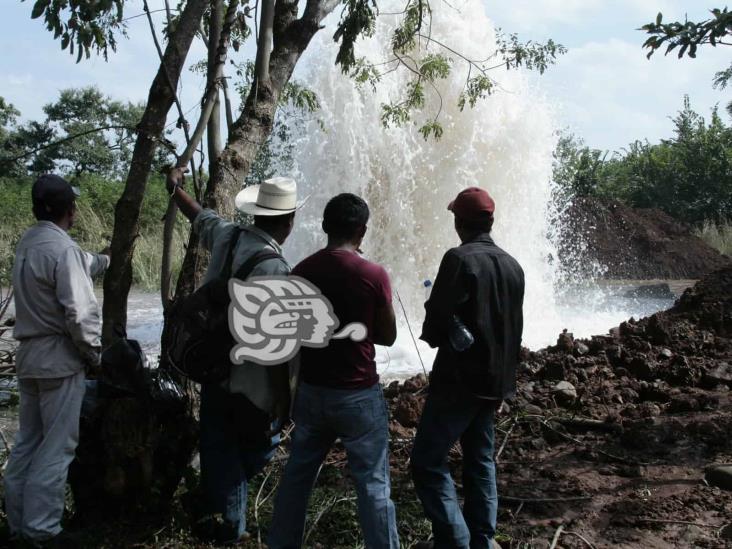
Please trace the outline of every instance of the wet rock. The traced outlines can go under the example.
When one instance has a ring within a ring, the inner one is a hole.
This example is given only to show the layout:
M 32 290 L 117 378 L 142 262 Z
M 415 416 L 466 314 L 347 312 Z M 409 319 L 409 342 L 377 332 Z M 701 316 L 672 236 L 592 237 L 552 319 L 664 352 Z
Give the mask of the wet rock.
M 542 378 L 553 380 L 564 380 L 566 375 L 563 361 L 553 360 L 547 362 L 542 369 L 540 373 Z
M 710 485 L 718 487 L 725 490 L 732 491 L 732 464 L 721 464 L 719 465 L 710 465 L 705 470 L 705 479 Z
M 732 386 L 732 364 L 722 362 L 717 367 L 707 371 L 704 375 L 704 379 L 705 383 L 711 386 L 715 386 L 718 384 L 725 384 L 728 386 Z
M 673 357 L 674 356 L 673 352 L 669 349 L 668 348 L 664 348 L 659 351 L 659 359 L 669 359 Z
M 624 297 L 629 298 L 643 298 L 666 299 L 674 299 L 675 297 L 668 283 L 660 283 L 656 284 L 652 284 L 642 285 L 624 292 Z
M 395 397 L 399 394 L 399 381 L 392 381 L 389 385 L 384 388 L 384 398 L 391 399 Z
M 403 393 L 399 395 L 393 414 L 393 416 L 403 427 L 416 427 L 419 422 L 424 404 L 424 399 L 419 398 L 410 393 Z
M 612 366 L 617 368 L 623 366 L 624 366 L 623 357 L 623 351 L 622 346 L 618 345 L 610 345 L 605 349 L 605 353 L 608 361 Z
M 402 388 L 402 391 L 407 392 L 416 392 L 424 388 L 427 384 L 427 379 L 423 372 L 404 381 Z
M 568 352 L 572 352 L 574 345 L 574 341 L 573 334 L 564 329 L 562 333 L 559 336 L 557 342 L 557 349 L 561 351 Z
M 566 381 L 561 381 L 554 385 L 552 391 L 554 395 L 559 401 L 565 402 L 574 402 L 577 398 L 577 391 L 574 385 Z
M 575 342 L 575 352 L 578 356 L 582 356 L 586 355 L 590 352 L 590 348 L 588 346 L 581 342 Z

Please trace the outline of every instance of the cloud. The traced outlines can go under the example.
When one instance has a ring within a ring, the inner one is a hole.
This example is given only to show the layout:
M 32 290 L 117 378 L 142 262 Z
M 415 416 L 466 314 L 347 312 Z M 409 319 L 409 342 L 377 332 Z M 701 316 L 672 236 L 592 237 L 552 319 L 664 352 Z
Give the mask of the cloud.
M 705 116 L 716 102 L 726 102 L 728 94 L 712 89 L 711 80 L 714 73 L 724 67 L 730 61 L 726 52 L 708 48 L 696 60 L 657 55 L 648 60 L 638 44 L 616 39 L 601 42 L 591 42 L 570 51 L 552 71 L 543 77 L 541 83 L 552 102 L 561 105 L 559 123 L 569 126 L 592 146 L 597 148 L 618 149 L 637 139 L 648 139 L 653 141 L 670 136 L 672 128 L 669 118 L 681 108 L 683 95 L 689 94 L 694 108 Z

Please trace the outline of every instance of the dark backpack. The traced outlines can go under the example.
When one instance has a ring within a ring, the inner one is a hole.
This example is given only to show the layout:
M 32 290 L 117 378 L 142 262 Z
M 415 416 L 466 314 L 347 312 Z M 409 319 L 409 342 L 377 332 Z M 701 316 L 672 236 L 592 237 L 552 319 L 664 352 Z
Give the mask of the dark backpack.
M 234 248 L 238 240 L 241 229 L 236 229 L 229 243 L 225 267 L 218 277 L 203 285 L 188 297 L 178 299 L 172 307 L 169 319 L 171 325 L 167 342 L 167 354 L 170 364 L 183 375 L 198 383 L 214 383 L 223 381 L 229 377 L 231 367 L 230 352 L 235 343 L 228 324 L 230 297 L 228 290 Z M 256 265 L 268 259 L 281 258 L 280 254 L 270 249 L 264 249 L 252 255 L 235 273 L 234 277 L 240 280 L 246 280 Z

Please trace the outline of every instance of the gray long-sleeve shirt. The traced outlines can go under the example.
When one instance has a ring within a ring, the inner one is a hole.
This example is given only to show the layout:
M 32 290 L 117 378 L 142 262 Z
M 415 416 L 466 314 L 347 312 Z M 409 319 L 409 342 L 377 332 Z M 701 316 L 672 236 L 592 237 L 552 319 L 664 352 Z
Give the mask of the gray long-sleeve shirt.
M 65 231 L 50 221 L 40 221 L 25 232 L 17 245 L 13 274 L 13 285 L 16 313 L 14 336 L 20 343 L 16 357 L 16 369 L 19 378 L 57 378 L 75 374 L 84 369 L 85 363 L 97 361 L 101 342 L 101 331 L 99 307 L 93 291 L 92 277 L 104 272 L 110 262 L 107 256 L 83 251 Z
M 204 283 L 218 277 L 224 268 L 230 240 L 237 228 L 241 229 L 237 243 L 233 250 L 232 273 L 256 253 L 269 248 L 281 254 L 283 249 L 269 234 L 255 226 L 242 226 L 222 218 L 211 209 L 203 209 L 193 221 L 193 229 L 198 233 L 201 245 L 212 252 Z M 233 365 L 229 379 L 223 383 L 229 392 L 243 394 L 258 408 L 274 416 L 283 416 L 287 411 L 290 401 L 290 367 L 289 363 L 273 366 L 265 366 L 249 362 L 239 365 Z M 261 262 L 254 267 L 249 276 L 283 276 L 290 274 L 291 268 L 284 258 L 273 258 Z

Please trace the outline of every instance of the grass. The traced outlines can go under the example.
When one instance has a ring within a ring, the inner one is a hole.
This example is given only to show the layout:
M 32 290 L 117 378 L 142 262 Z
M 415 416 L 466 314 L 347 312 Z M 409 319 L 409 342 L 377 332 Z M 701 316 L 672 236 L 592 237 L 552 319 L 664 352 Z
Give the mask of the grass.
M 74 182 L 81 188 L 82 193 L 77 202 L 77 219 L 70 233 L 83 249 L 91 251 L 100 251 L 110 244 L 114 219 L 114 207 L 123 187 L 121 183 L 105 181 L 88 176 Z M 134 285 L 145 290 L 154 290 L 160 287 L 160 266 L 162 254 L 162 235 L 163 225 L 161 218 L 166 209 L 168 197 L 161 182 L 154 179 L 149 182 L 140 217 L 140 232 L 136 242 L 132 265 Z M 0 230 L 0 288 L 10 285 L 16 244 L 26 229 L 35 223 L 31 209 L 30 190 L 32 181 L 28 179 L 0 179 L 0 216 L 3 220 Z M 174 235 L 172 264 L 174 276 L 179 272 L 185 251 L 184 245 L 187 241 L 189 226 L 180 214 Z
M 714 223 L 707 220 L 701 227 L 694 230 L 694 233 L 712 247 L 716 249 L 721 253 L 732 257 L 732 220 L 725 223 Z

